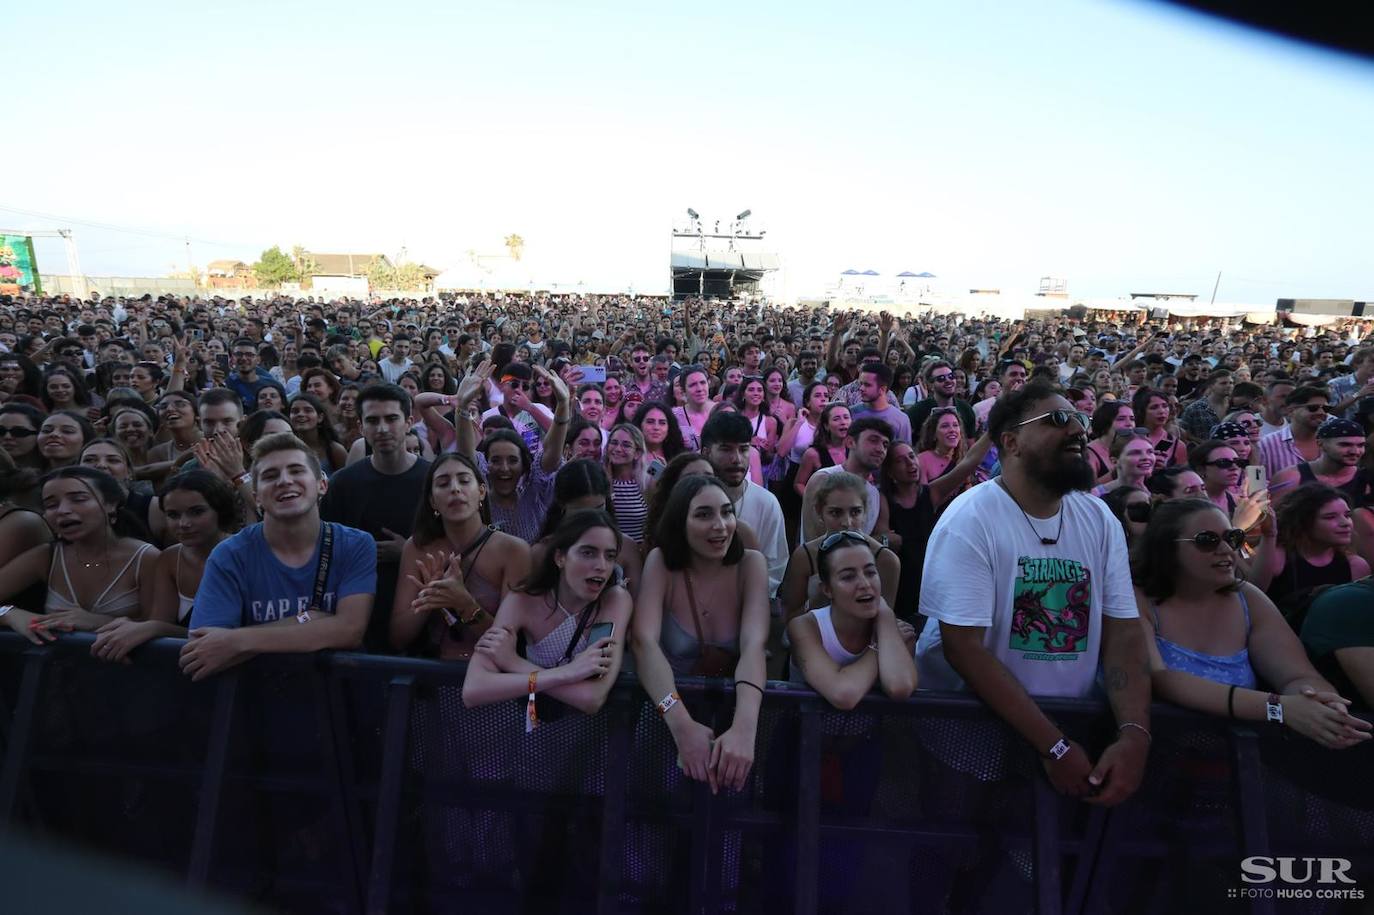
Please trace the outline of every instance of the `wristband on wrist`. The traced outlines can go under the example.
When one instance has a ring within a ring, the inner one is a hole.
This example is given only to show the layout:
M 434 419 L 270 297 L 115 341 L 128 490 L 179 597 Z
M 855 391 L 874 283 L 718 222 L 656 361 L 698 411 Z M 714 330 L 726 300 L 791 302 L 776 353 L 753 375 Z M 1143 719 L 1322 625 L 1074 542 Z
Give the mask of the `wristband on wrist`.
M 665 717 L 669 710 L 679 703 L 681 697 L 675 692 L 669 692 L 657 705 L 657 709 L 658 713 L 661 717 Z
M 525 732 L 530 733 L 539 723 L 537 712 L 536 698 L 538 670 L 529 672 L 528 681 L 528 693 L 526 711 Z
M 1071 748 L 1066 738 L 1061 736 L 1055 744 L 1050 747 L 1044 757 L 1056 761 L 1061 759 L 1068 754 Z
M 1276 693 L 1270 693 L 1266 700 L 1266 721 L 1280 725 L 1284 723 L 1284 715 L 1280 695 Z

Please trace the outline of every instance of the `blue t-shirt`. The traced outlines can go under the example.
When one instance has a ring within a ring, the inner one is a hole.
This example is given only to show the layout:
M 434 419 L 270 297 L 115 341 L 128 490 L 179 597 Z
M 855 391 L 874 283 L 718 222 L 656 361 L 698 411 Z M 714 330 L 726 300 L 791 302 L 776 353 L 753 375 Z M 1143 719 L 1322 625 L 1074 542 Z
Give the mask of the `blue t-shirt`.
M 194 602 L 190 623 L 191 628 L 206 627 L 231 628 L 273 622 L 309 609 L 319 557 L 319 543 L 309 563 L 293 569 L 280 561 L 265 540 L 262 523 L 256 523 L 218 544 L 210 554 Z M 368 533 L 339 524 L 333 524 L 333 549 L 320 610 L 333 613 L 339 600 L 355 594 L 374 594 L 376 590 L 376 543 Z

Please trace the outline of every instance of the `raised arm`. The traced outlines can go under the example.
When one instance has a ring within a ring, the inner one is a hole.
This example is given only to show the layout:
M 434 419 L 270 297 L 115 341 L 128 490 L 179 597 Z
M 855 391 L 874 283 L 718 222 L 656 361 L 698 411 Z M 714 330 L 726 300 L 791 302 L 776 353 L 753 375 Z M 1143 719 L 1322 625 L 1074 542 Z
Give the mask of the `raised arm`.
M 956 495 L 967 479 L 978 469 L 991 447 L 992 441 L 989 433 L 984 432 L 968 450 L 963 459 L 946 473 L 937 479 L 928 483 L 931 490 L 932 501 L 938 509 Z
M 572 418 L 571 413 L 570 394 L 567 386 L 562 379 L 541 366 L 534 366 L 533 371 L 550 382 L 554 392 L 557 404 L 552 423 L 544 437 L 540 460 L 542 469 L 549 475 L 557 471 L 563 460 L 563 451 L 568 428 Z

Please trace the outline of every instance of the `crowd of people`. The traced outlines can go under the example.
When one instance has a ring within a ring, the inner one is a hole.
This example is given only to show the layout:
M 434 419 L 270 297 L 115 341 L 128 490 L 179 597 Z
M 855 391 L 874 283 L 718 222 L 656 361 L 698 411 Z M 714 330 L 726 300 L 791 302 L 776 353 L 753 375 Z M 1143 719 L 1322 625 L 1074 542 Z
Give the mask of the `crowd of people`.
M 118 663 L 154 637 L 182 638 L 181 669 L 199 681 L 261 653 L 349 649 L 466 661 L 465 704 L 522 700 L 527 731 L 554 714 L 597 711 L 620 672 L 631 668 L 677 744 L 683 773 L 718 790 L 741 788 L 750 773 L 767 680 L 792 679 L 846 710 L 874 691 L 902 699 L 921 689 L 970 690 L 1035 748 L 1058 791 L 1111 805 L 1132 794 L 1147 764 L 1152 697 L 1230 719 L 1273 723 L 1335 749 L 1369 740 L 1370 724 L 1349 709 L 1374 704 L 1374 352 L 1367 323 L 1320 330 L 1069 314 L 1016 322 L 956 315 L 870 315 L 746 302 L 540 295 L 486 295 L 379 302 L 291 299 L 3 297 L 0 312 L 0 623 L 40 645 L 74 631 L 94 632 L 93 656 Z M 1118 736 L 1093 759 L 1035 700 L 1098 695 L 1110 701 Z M 720 731 L 694 717 L 677 677 L 724 677 L 734 681 L 734 716 Z

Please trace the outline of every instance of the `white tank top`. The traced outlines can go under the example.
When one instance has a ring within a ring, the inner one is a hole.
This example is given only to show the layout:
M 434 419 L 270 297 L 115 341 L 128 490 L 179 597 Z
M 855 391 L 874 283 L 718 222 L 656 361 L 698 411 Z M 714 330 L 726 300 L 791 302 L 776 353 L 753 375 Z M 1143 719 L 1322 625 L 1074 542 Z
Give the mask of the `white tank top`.
M 810 610 L 808 615 L 814 619 L 820 634 L 822 644 L 828 656 L 839 666 L 844 667 L 859 660 L 867 649 L 858 653 L 852 653 L 845 649 L 837 637 L 831 617 L 831 609 L 829 605 Z M 789 661 L 789 682 L 805 684 L 805 678 Z

